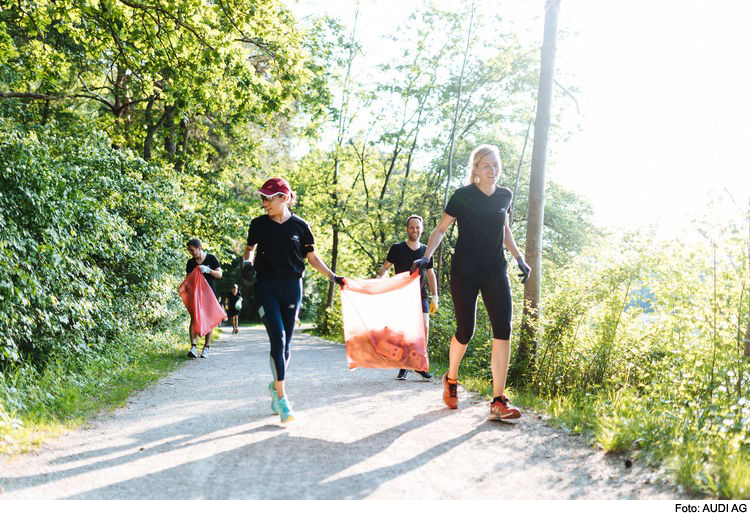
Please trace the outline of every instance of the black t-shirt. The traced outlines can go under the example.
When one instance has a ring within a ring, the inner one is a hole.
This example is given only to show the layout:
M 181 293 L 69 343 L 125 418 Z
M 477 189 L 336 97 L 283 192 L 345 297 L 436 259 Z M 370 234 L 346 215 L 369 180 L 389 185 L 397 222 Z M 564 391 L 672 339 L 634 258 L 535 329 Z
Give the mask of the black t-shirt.
M 471 184 L 455 190 L 445 209 L 445 213 L 456 218 L 458 225 L 458 238 L 451 265 L 451 273 L 462 276 L 489 277 L 506 272 L 507 266 L 503 248 L 506 214 L 510 212 L 512 200 L 512 192 L 508 188 L 496 186 L 494 193 L 490 196 L 485 195 L 476 185 Z
M 220 268 L 221 266 L 217 258 L 213 254 L 207 253 L 201 265 L 206 265 L 213 270 Z M 186 270 L 186 274 L 190 273 L 199 265 L 194 258 L 192 258 L 187 261 Z M 215 278 L 209 274 L 203 273 L 204 277 L 215 293 L 215 283 L 214 285 Z
M 412 250 L 405 241 L 392 245 L 387 255 L 386 260 L 392 263 L 395 269 L 396 274 L 411 270 L 412 263 L 416 260 L 424 256 L 426 249 L 426 245 L 421 244 L 417 250 Z M 427 290 L 425 282 L 425 271 L 422 269 L 420 278 L 421 294 L 423 299 L 427 298 Z M 426 268 L 433 268 L 433 259 L 431 258 Z
M 304 260 L 308 253 L 314 251 L 314 238 L 309 226 L 306 222 L 297 216 L 293 215 L 283 223 L 276 222 L 267 215 L 257 217 L 252 220 L 248 230 L 247 245 L 252 246 L 258 245 L 254 262 L 258 277 L 285 278 L 302 278 L 305 266 Z
M 230 311 L 236 311 L 236 310 L 235 306 L 238 300 L 242 298 L 240 293 L 239 290 L 237 294 L 233 294 L 230 292 L 227 296 L 227 309 Z

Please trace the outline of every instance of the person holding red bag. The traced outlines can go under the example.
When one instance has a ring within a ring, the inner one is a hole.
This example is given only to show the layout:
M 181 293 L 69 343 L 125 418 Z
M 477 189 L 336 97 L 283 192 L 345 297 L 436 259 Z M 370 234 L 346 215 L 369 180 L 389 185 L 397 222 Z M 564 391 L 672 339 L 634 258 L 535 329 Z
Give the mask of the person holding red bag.
M 268 333 L 270 344 L 271 368 L 274 381 L 269 385 L 272 412 L 280 415 L 282 424 L 294 419 L 292 405 L 286 396 L 285 384 L 290 355 L 290 346 L 302 297 L 302 278 L 304 274 L 305 261 L 331 281 L 343 286 L 344 279 L 336 275 L 319 259 L 314 250 L 314 238 L 308 223 L 290 211 L 297 197 L 283 178 L 270 178 L 257 191 L 266 214 L 254 218 L 249 225 L 242 275 L 245 279 L 255 281 L 255 294 L 259 309 L 259 313 Z
M 223 271 L 218 260 L 213 254 L 207 253 L 203 250 L 202 243 L 199 239 L 193 238 L 187 242 L 187 248 L 192 258 L 187 261 L 186 268 L 186 275 L 189 275 L 196 267 L 200 267 L 204 277 L 214 293 L 215 298 L 215 279 L 222 279 Z M 196 345 L 197 335 L 194 328 L 195 324 L 194 315 L 190 314 L 191 318 L 189 330 L 191 343 L 191 348 L 187 355 L 191 359 L 198 358 Z M 208 332 L 205 336 L 204 346 L 200 355 L 201 358 L 207 358 L 209 354 L 212 332 Z

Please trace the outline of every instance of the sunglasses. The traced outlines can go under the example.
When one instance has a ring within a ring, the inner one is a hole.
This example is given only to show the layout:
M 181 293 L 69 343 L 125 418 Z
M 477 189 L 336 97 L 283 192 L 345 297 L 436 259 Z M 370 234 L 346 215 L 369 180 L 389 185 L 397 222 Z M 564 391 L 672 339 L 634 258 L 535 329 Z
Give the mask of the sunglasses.
M 276 197 L 282 196 L 286 196 L 282 193 L 277 193 L 271 196 L 260 195 L 261 199 L 262 202 L 266 202 L 271 200 Z

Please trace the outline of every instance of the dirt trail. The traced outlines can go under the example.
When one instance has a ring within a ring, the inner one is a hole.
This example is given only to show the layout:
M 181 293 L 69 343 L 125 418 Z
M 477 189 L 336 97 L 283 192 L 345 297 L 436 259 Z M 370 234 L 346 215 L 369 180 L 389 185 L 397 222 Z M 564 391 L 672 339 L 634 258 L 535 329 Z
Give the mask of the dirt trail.
M 440 382 L 426 383 L 412 373 L 407 381 L 395 381 L 396 370 L 347 369 L 343 347 L 300 333 L 295 336 L 287 388 L 298 418 L 284 427 L 270 411 L 268 345 L 264 329 L 256 327 L 223 336 L 214 346 L 211 358 L 192 361 L 151 387 L 136 394 L 123 409 L 101 415 L 81 430 L 59 437 L 35 453 L 0 460 L 0 499 L 531 499 L 681 499 L 676 490 L 662 484 L 637 464 L 627 470 L 621 458 L 607 456 L 582 444 L 581 440 L 550 428 L 530 411 L 514 424 L 486 421 L 488 403 L 460 389 L 461 407 L 455 412 L 442 406 Z

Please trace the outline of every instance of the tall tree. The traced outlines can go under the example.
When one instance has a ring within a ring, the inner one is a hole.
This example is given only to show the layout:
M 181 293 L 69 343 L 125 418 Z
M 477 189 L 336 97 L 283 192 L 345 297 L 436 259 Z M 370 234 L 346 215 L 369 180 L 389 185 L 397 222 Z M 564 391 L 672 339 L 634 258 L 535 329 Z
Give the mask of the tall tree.
M 560 0 L 546 0 L 543 44 L 541 52 L 541 64 L 538 91 L 530 183 L 525 258 L 533 270 L 524 288 L 524 305 L 521 342 L 515 363 L 521 369 L 514 369 L 513 378 L 523 377 L 523 368 L 532 360 L 536 350 L 536 325 L 540 308 L 542 269 L 542 231 L 544 223 L 545 178 L 547 151 L 547 142 L 549 133 L 554 75 L 558 19 Z
M 359 14 L 359 4 L 355 9 L 354 21 L 349 41 L 349 51 L 345 78 L 341 98 L 341 104 L 339 109 L 336 145 L 334 149 L 333 168 L 331 186 L 332 207 L 331 212 L 333 216 L 332 229 L 332 245 L 330 261 L 330 268 L 333 272 L 337 271 L 341 225 L 339 217 L 340 209 L 340 199 L 338 191 L 340 177 L 341 159 L 343 145 L 348 126 L 351 77 L 351 71 L 354 58 L 357 52 L 356 37 L 357 22 Z M 330 309 L 334 303 L 334 289 L 335 285 L 332 281 L 328 286 L 326 304 Z
M 447 203 L 449 189 L 453 178 L 453 160 L 456 136 L 456 132 L 461 104 L 461 97 L 465 70 L 471 43 L 471 38 L 475 12 L 475 3 L 472 1 L 467 32 L 466 46 L 464 52 L 458 85 L 458 91 L 456 99 L 448 151 L 448 174 L 446 180 L 442 207 L 444 210 Z M 438 249 L 437 266 L 437 277 L 442 278 L 443 247 L 442 243 Z
M 744 356 L 750 359 L 750 318 L 749 316 L 744 339 Z M 748 255 L 749 269 L 750 267 L 750 198 L 748 202 L 747 221 L 748 219 Z
M 45 123 L 51 112 L 70 113 L 93 121 L 108 134 L 113 144 L 139 151 L 145 160 L 159 155 L 178 165 L 177 157 L 199 159 L 205 167 L 226 156 L 227 144 L 241 135 L 249 123 L 263 125 L 306 90 L 307 76 L 299 37 L 290 14 L 275 0 L 103 0 L 89 3 L 70 0 L 17 0 L 0 11 L 0 102 L 23 101 L 28 122 Z

